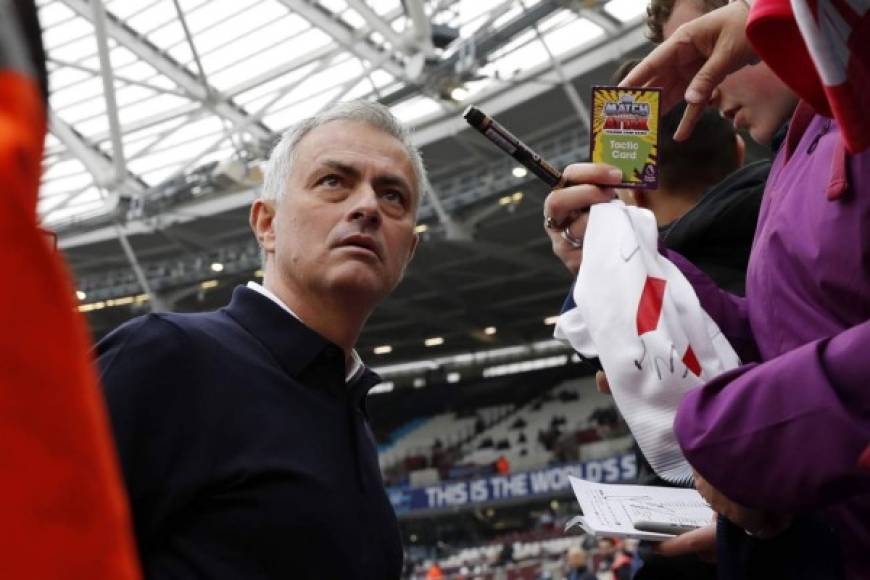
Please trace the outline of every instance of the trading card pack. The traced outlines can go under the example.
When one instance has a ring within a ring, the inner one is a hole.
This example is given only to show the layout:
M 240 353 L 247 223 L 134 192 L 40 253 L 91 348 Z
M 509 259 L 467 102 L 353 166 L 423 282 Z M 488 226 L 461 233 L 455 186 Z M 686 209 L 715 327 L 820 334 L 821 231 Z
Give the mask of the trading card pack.
M 605 86 L 594 86 L 592 90 L 592 128 L 590 144 L 590 158 L 592 162 L 605 163 L 618 167 L 623 171 L 622 187 L 654 189 L 658 187 L 658 157 L 660 105 L 660 89 Z

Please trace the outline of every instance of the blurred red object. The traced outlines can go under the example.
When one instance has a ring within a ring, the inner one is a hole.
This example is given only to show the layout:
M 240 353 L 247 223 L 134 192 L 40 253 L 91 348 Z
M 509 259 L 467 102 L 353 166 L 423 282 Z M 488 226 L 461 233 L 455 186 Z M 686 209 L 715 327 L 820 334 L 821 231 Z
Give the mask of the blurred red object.
M 0 544 L 0 579 L 133 580 L 140 578 L 129 511 L 109 424 L 90 353 L 90 342 L 83 320 L 75 308 L 72 280 L 58 252 L 56 235 L 39 227 L 36 213 L 46 122 L 45 70 L 35 5 L 31 0 L 2 1 L 4 30 L 0 50 L 0 174 L 5 189 L 0 198 L 0 266 L 13 280 L 1 285 L 0 336 L 0 453 L 4 472 L 0 484 L 0 521 L 6 531 Z

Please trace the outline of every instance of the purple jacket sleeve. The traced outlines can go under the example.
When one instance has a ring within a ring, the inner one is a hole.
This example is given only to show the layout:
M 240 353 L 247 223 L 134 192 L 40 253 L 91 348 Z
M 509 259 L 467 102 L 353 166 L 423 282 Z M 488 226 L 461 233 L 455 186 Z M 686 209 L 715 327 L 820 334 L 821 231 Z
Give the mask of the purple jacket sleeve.
M 675 432 L 688 460 L 713 486 L 738 503 L 771 511 L 788 512 L 821 507 L 870 489 L 870 471 L 861 468 L 858 459 L 870 440 L 870 355 L 870 320 L 829 338 L 809 343 L 764 363 L 747 365 L 721 375 L 703 387 L 689 392 L 680 405 L 675 423 Z
M 711 278 L 678 253 L 659 244 L 660 253 L 674 263 L 690 283 L 698 296 L 703 308 L 717 324 L 743 362 L 759 361 L 758 351 L 750 328 L 745 298 L 734 295 L 719 288 Z

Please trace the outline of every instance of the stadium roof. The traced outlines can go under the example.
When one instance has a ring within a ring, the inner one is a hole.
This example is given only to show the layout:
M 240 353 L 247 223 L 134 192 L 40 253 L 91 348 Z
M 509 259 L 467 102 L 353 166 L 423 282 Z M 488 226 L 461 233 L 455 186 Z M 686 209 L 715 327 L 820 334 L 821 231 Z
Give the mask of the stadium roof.
M 247 229 L 246 211 L 261 182 L 259 167 L 278 135 L 296 121 L 345 99 L 368 98 L 388 104 L 398 117 L 414 126 L 435 188 L 421 211 L 425 242 L 402 288 L 371 323 L 365 346 L 450 332 L 470 336 L 488 326 L 502 325 L 511 303 L 539 326 L 557 291 L 544 292 L 543 283 L 564 293 L 566 280 L 540 229 L 540 203 L 547 191 L 528 176 L 513 176 L 512 165 L 477 135 L 468 133 L 459 113 L 473 101 L 543 151 L 555 165 L 583 159 L 587 145 L 588 86 L 605 81 L 616 60 L 645 48 L 642 16 L 645 3 L 638 0 L 318 0 L 38 0 L 50 75 L 50 133 L 47 138 L 39 210 L 45 225 L 56 230 L 83 292 L 82 305 L 98 335 L 149 302 L 189 309 L 211 307 L 226 299 L 227 283 L 249 278 L 257 268 L 257 250 Z M 416 324 L 430 316 L 431 326 L 408 333 L 409 316 Z M 518 328 L 511 341 L 529 341 L 535 337 Z M 425 352 L 407 349 L 398 359 Z
M 357 98 L 387 99 L 398 117 L 414 125 L 457 112 L 457 102 L 500 90 L 528 71 L 614 30 L 642 10 L 642 3 L 631 0 L 614 0 L 599 8 L 572 10 L 556 8 L 480 56 L 475 54 L 475 40 L 524 15 L 541 1 L 466 0 L 433 2 L 389 0 L 145 0 L 106 0 L 102 3 L 85 0 L 48 0 L 39 3 L 50 72 L 52 117 L 39 210 L 47 226 L 109 209 L 107 199 L 118 189 L 130 193 L 159 186 L 175 176 L 210 162 L 262 154 L 262 144 L 297 121 L 341 100 Z M 99 28 L 105 28 L 107 52 L 114 84 L 114 104 L 107 103 L 105 79 L 101 71 Z M 459 55 L 452 75 L 431 74 L 441 63 Z M 114 149 L 112 119 L 117 114 L 120 148 Z M 417 23 L 408 16 L 414 6 L 426 15 Z M 407 87 L 415 88 L 399 101 L 395 93 Z M 96 26 L 102 11 L 105 25 Z M 463 64 L 464 55 L 473 62 Z

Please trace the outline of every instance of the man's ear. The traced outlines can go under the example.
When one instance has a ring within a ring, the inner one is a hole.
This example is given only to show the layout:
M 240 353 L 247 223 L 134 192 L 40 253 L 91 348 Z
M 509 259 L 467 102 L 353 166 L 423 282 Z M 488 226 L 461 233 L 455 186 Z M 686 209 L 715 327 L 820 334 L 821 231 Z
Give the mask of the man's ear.
M 743 138 L 739 133 L 735 133 L 735 144 L 737 156 L 737 166 L 742 167 L 744 163 L 746 150 L 746 144 Z
M 413 258 L 420 239 L 418 234 L 414 232 L 408 255 L 404 263 L 402 268 L 401 273 L 396 283 L 397 284 L 403 279 L 408 266 Z
M 405 268 L 409 264 L 413 258 L 420 239 L 419 234 L 414 233 L 412 242 L 408 256 L 405 263 Z
M 276 215 L 274 202 L 268 201 L 261 199 L 257 199 L 252 203 L 249 221 L 250 225 L 260 246 L 266 254 L 274 250 L 275 242 L 274 223 Z

